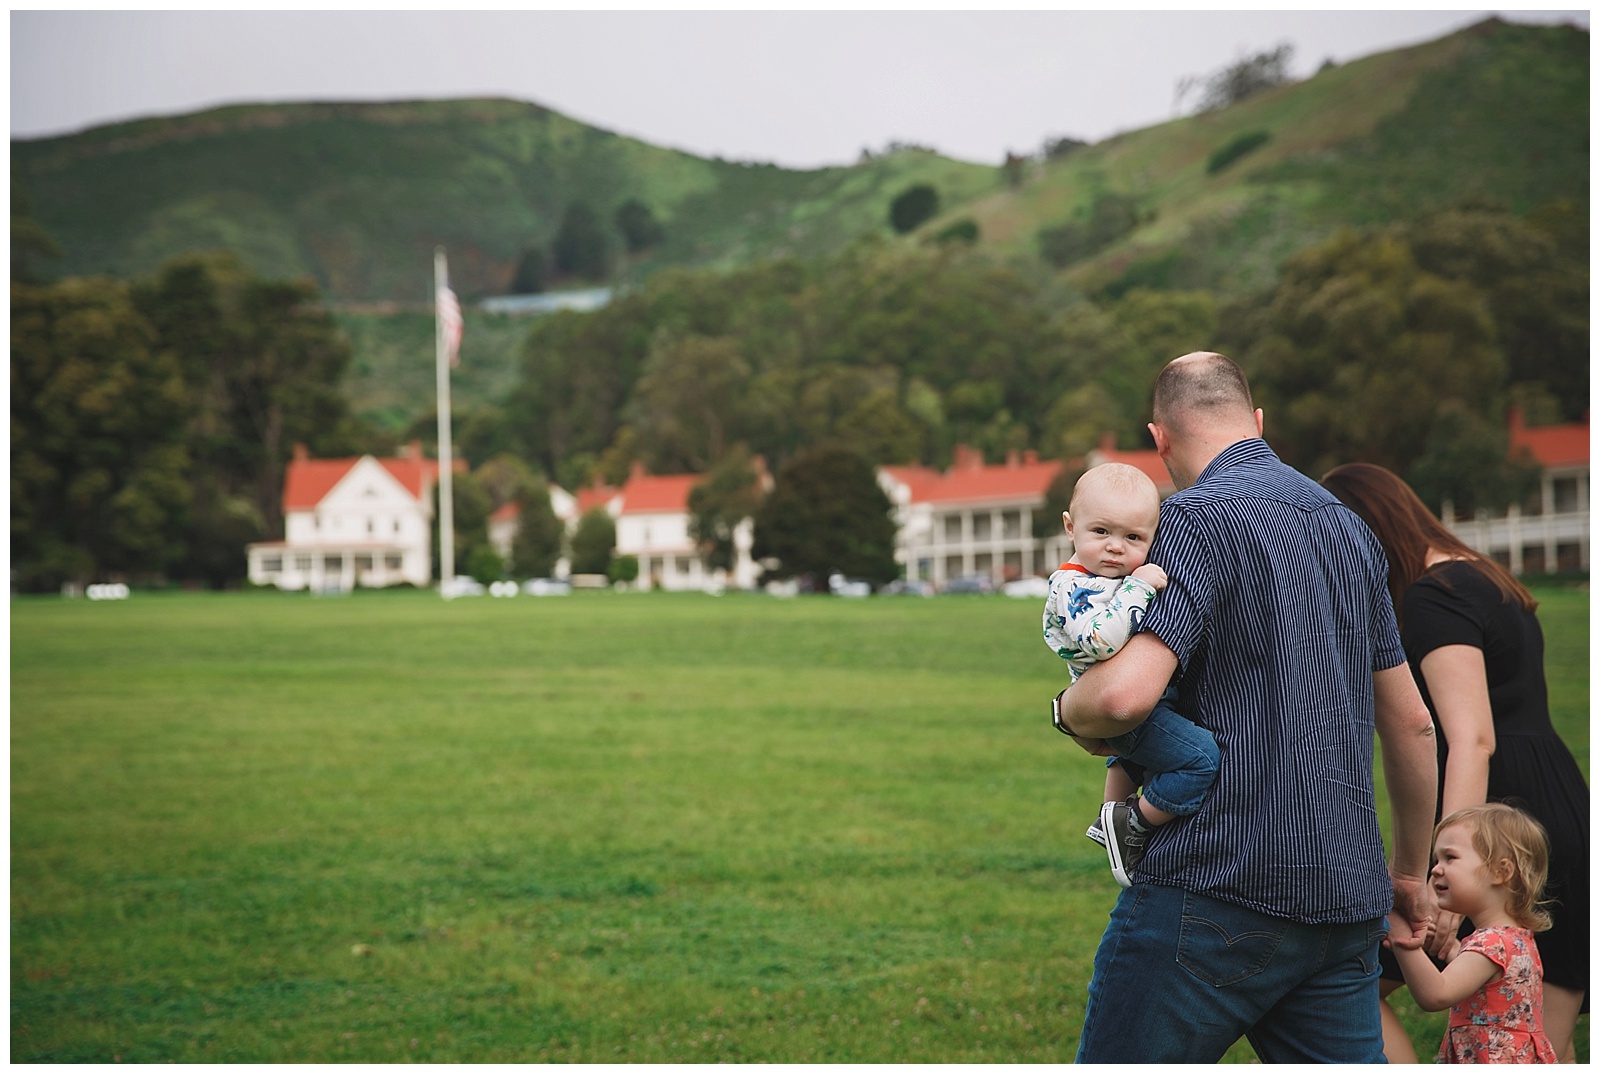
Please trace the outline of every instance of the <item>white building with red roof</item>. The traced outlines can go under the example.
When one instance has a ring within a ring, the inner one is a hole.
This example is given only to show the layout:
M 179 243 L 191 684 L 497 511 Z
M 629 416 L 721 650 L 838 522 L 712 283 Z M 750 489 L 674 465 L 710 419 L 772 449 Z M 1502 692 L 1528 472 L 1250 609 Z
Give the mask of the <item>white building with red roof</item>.
M 880 466 L 878 482 L 892 502 L 897 529 L 896 557 L 909 581 L 931 581 L 939 589 L 958 577 L 984 576 L 996 582 L 1032 575 L 1047 575 L 1070 556 L 1070 546 L 1058 517 L 1041 521 L 1047 537 L 1034 537 L 1035 519 L 1044 508 L 1047 489 L 1065 467 L 1077 468 L 1080 461 L 1040 460 L 1034 451 L 1011 452 L 1003 464 L 987 465 L 980 451 L 957 444 L 949 469 L 942 472 L 922 466 Z M 1151 477 L 1164 497 L 1175 489 L 1156 451 L 1117 451 L 1109 434 L 1082 462 L 1085 467 L 1116 461 L 1135 466 Z
M 1509 416 L 1510 452 L 1514 458 L 1530 459 L 1541 468 L 1540 489 L 1526 501 L 1503 512 L 1480 511 L 1472 518 L 1457 518 L 1450 502 L 1441 506 L 1441 521 L 1469 546 L 1498 560 L 1515 574 L 1589 571 L 1589 467 L 1590 431 L 1587 416 L 1582 422 L 1536 427 L 1527 426 L 1519 409 L 1513 406 Z
M 407 582 L 423 588 L 432 583 L 433 488 L 438 478 L 438 462 L 423 457 L 420 443 L 415 441 L 394 458 L 361 457 L 332 459 L 310 459 L 303 445 L 297 445 L 286 470 L 284 490 L 284 540 L 247 545 L 248 577 L 253 583 L 291 590 L 348 591 L 358 586 L 379 587 Z M 464 459 L 455 468 L 466 470 Z

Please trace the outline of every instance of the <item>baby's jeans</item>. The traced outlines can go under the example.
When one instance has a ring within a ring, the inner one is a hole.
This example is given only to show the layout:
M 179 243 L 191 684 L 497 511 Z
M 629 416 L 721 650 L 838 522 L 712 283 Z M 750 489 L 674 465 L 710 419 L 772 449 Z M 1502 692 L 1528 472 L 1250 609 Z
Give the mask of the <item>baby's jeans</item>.
M 1166 812 L 1182 816 L 1197 814 L 1204 798 L 1215 781 L 1220 759 L 1214 736 L 1177 712 L 1168 703 L 1172 696 L 1169 691 L 1155 707 L 1145 721 L 1129 732 L 1105 740 L 1119 755 L 1108 760 L 1108 766 L 1119 762 L 1137 784 L 1142 784 L 1144 797 L 1152 805 Z

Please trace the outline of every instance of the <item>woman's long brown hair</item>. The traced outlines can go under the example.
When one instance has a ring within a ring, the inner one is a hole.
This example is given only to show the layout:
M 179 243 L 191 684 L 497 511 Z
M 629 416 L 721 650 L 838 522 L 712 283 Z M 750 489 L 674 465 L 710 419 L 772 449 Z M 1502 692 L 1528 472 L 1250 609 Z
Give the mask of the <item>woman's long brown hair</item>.
M 1389 588 L 1397 616 L 1401 614 L 1403 592 L 1424 573 L 1428 549 L 1470 562 L 1496 585 L 1505 600 L 1515 602 L 1530 613 L 1538 606 L 1531 594 L 1505 567 L 1469 547 L 1441 523 L 1403 480 L 1383 467 L 1366 463 L 1350 463 L 1332 469 L 1324 476 L 1321 483 L 1352 510 L 1368 525 L 1383 547 L 1389 562 Z

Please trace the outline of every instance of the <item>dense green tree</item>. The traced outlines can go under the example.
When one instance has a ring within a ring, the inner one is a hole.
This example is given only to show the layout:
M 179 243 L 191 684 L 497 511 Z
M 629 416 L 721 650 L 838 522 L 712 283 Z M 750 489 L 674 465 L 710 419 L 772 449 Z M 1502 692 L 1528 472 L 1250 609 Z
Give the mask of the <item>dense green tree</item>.
M 590 281 L 602 281 L 609 277 L 612 257 L 611 245 L 605 229 L 595 211 L 584 201 L 576 200 L 569 204 L 564 213 L 552 246 L 555 267 L 558 272 Z
M 552 576 L 562 549 L 564 530 L 552 507 L 548 486 L 543 480 L 536 478 L 534 484 L 521 492 L 517 531 L 512 544 L 511 572 L 517 578 L 546 578 Z
M 577 574 L 606 574 L 614 554 L 616 539 L 615 523 L 604 507 L 596 507 L 583 514 L 571 539 L 571 570 Z
M 32 283 L 44 282 L 44 264 L 59 257 L 61 252 L 57 243 L 32 216 L 31 201 L 23 188 L 13 180 L 11 187 L 11 280 L 15 282 Z
M 191 494 L 184 431 L 192 411 L 181 368 L 171 352 L 159 347 L 156 332 L 136 308 L 125 285 L 102 279 L 71 279 L 53 286 L 12 285 L 11 471 L 12 567 L 19 586 L 29 590 L 51 589 L 66 581 L 88 582 L 112 573 L 152 576 L 179 562 L 185 550 L 181 522 Z
M 646 461 L 658 472 L 704 471 L 725 453 L 742 387 L 751 372 L 735 339 L 675 334 L 664 330 L 659 333 L 625 412 Z
M 523 251 L 517 262 L 510 288 L 510 294 L 533 294 L 542 293 L 545 289 L 545 282 L 548 269 L 548 258 L 542 247 L 532 246 Z
M 941 199 L 935 187 L 925 183 L 919 183 L 908 188 L 894 198 L 890 206 L 889 217 L 891 225 L 896 232 L 903 234 L 911 231 L 938 214 Z
M 615 215 L 616 226 L 623 238 L 626 249 L 631 253 L 639 253 L 658 245 L 665 240 L 665 231 L 648 206 L 636 198 L 630 198 L 619 206 Z
M 690 513 L 689 534 L 705 552 L 707 564 L 714 569 L 732 570 L 735 559 L 735 530 L 746 519 L 753 517 L 764 495 L 759 474 L 748 451 L 741 444 L 732 450 L 690 492 L 688 505 Z
M 779 561 L 776 577 L 809 576 L 814 588 L 823 589 L 830 573 L 879 583 L 890 581 L 900 573 L 894 559 L 895 530 L 889 500 L 877 482 L 872 466 L 860 454 L 826 443 L 799 453 L 777 473 L 773 489 L 756 513 L 753 554 L 758 560 L 773 557 Z
M 1320 474 L 1338 463 L 1357 460 L 1377 463 L 1405 476 L 1426 452 L 1470 450 L 1468 442 L 1442 443 L 1448 429 L 1436 420 L 1452 403 L 1488 419 L 1488 425 L 1503 427 L 1506 372 L 1487 302 L 1472 285 L 1440 278 L 1419 268 L 1403 238 L 1387 233 L 1363 235 L 1347 231 L 1290 259 L 1263 313 L 1257 335 L 1242 359 L 1280 455 L 1305 473 Z M 1482 425 L 1458 424 L 1458 435 L 1471 437 L 1482 433 Z

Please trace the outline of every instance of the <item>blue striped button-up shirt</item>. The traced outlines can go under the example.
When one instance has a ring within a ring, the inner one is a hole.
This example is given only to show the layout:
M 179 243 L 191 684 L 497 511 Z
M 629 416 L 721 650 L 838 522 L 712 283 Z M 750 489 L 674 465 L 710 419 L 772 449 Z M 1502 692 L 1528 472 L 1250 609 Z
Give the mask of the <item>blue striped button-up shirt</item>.
M 1179 658 L 1177 709 L 1215 735 L 1222 758 L 1218 780 L 1198 814 L 1173 821 L 1157 831 L 1140 868 L 1139 880 L 1182 888 L 1308 924 L 1357 922 L 1386 914 L 1392 898 L 1374 800 L 1374 672 L 1401 664 L 1404 657 L 1386 584 L 1387 562 L 1380 545 L 1361 521 L 1321 486 L 1283 464 L 1262 439 L 1249 439 L 1228 447 L 1205 468 L 1196 484 L 1165 501 L 1151 557 L 1171 578 L 1143 622 Z

